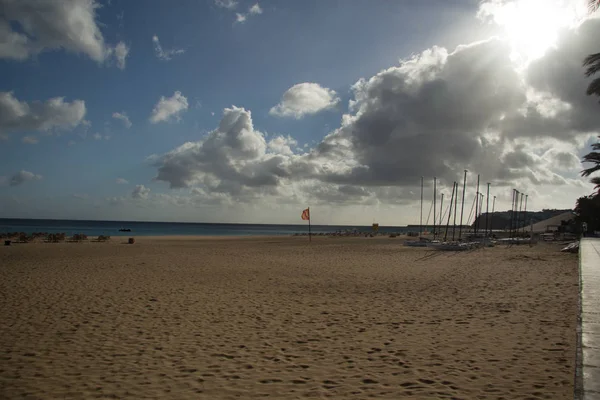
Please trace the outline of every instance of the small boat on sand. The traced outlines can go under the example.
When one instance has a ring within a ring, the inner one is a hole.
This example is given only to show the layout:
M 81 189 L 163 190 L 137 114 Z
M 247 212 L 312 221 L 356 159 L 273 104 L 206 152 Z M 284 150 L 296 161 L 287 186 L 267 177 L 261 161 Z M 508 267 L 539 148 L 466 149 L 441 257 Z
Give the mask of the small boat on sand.
M 431 242 L 426 245 L 433 250 L 444 251 L 466 251 L 472 249 L 473 245 L 471 243 L 451 242 Z

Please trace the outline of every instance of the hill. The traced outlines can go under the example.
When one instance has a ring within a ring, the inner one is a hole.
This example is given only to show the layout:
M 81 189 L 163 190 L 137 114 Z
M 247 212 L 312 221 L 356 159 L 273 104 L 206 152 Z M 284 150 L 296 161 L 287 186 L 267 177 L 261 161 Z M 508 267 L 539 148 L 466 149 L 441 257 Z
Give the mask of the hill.
M 543 229 L 542 229 L 540 224 L 537 228 L 540 229 L 545 230 L 546 225 L 560 225 L 561 221 L 561 218 L 568 218 L 572 210 L 566 209 L 559 210 L 555 209 L 545 209 L 541 211 L 528 211 L 525 213 L 520 213 L 519 227 L 528 226 L 533 223 L 535 228 L 538 223 L 543 222 Z M 488 222 L 493 230 L 506 230 L 510 228 L 511 215 L 511 211 L 498 211 L 490 214 L 490 218 Z M 473 228 L 477 222 L 480 229 L 485 228 L 487 214 L 484 213 L 472 224 Z

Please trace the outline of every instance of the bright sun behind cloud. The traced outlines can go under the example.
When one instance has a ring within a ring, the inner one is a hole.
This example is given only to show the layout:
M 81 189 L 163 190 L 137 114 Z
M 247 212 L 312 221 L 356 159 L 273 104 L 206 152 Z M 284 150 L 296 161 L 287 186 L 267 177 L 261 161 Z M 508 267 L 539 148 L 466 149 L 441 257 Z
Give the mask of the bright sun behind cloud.
M 481 3 L 478 17 L 484 20 L 492 21 L 502 28 L 504 36 L 511 44 L 515 61 L 526 64 L 530 61 L 540 57 L 551 47 L 555 45 L 561 29 L 572 27 L 581 22 L 586 16 L 586 0 L 486 0 Z

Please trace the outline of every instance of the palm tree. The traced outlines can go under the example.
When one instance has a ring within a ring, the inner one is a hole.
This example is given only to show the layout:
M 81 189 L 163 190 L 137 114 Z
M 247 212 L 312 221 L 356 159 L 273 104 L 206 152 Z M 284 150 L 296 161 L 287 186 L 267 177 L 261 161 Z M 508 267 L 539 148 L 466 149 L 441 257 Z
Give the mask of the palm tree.
M 583 157 L 582 162 L 593 163 L 595 165 L 582 171 L 581 174 L 584 177 L 590 176 L 592 174 L 600 170 L 600 152 L 596 151 L 592 151 Z M 592 150 L 600 150 L 600 142 L 599 142 L 592 145 Z
M 590 77 L 600 71 L 600 53 L 594 53 L 586 57 L 583 64 L 587 69 L 585 73 L 586 77 Z M 587 95 L 593 95 L 600 96 L 600 78 L 595 78 L 589 85 L 586 91 Z
M 600 152 L 596 151 L 592 151 L 583 157 L 582 162 L 595 164 L 593 166 L 585 169 L 580 172 L 583 177 L 591 176 L 590 175 L 600 170 Z M 590 180 L 595 186 L 596 193 L 600 193 L 600 177 L 595 177 Z M 600 142 L 592 144 L 592 150 L 600 150 Z
M 587 68 L 585 74 L 588 78 L 600 71 L 600 53 L 594 53 L 596 54 L 591 54 L 584 59 L 583 66 Z M 593 95 L 600 96 L 600 78 L 595 78 L 589 85 L 586 91 L 587 95 Z M 590 14 L 596 11 L 600 8 L 600 0 L 588 0 L 588 7 Z
M 596 151 L 600 149 L 600 142 L 591 145 L 593 151 L 584 156 L 582 162 L 585 162 L 594 164 L 592 167 L 584 169 L 581 174 L 584 178 L 600 170 L 600 152 Z M 586 57 L 583 63 L 584 67 L 587 67 L 585 74 L 588 78 L 600 71 L 600 53 L 595 53 Z M 586 91 L 587 95 L 593 95 L 600 96 L 600 78 L 595 78 L 589 85 Z M 600 8 L 600 0 L 588 0 L 588 4 L 589 12 L 592 13 L 596 11 Z M 600 193 L 600 177 L 595 177 L 590 180 L 595 186 L 596 193 Z

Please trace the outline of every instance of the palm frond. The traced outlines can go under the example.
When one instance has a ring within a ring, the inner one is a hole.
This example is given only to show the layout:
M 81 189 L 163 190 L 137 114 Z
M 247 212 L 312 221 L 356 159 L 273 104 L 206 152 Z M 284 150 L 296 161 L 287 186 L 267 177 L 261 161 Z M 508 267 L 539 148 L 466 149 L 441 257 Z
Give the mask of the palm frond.
M 600 71 L 600 53 L 595 53 L 587 56 L 584 60 L 583 65 L 584 67 L 588 67 L 585 73 L 586 76 L 589 77 Z
M 590 152 L 584 156 L 582 162 L 586 162 L 599 163 L 600 165 L 600 152 Z
M 582 162 L 596 164 L 592 167 L 588 168 L 581 171 L 581 175 L 584 177 L 588 176 L 600 170 L 600 152 L 591 152 L 589 153 L 583 157 Z
M 600 191 L 600 177 L 595 177 L 591 179 L 590 182 L 595 185 L 594 189 L 596 193 L 599 193 Z
M 589 85 L 586 91 L 587 95 L 593 95 L 600 96 L 600 78 L 595 78 Z
M 592 13 L 596 11 L 600 6 L 600 0 L 588 0 L 588 7 L 589 13 Z
M 596 165 L 596 166 L 585 169 L 582 172 L 581 170 L 581 175 L 584 177 L 586 177 L 600 170 L 600 165 Z

